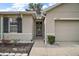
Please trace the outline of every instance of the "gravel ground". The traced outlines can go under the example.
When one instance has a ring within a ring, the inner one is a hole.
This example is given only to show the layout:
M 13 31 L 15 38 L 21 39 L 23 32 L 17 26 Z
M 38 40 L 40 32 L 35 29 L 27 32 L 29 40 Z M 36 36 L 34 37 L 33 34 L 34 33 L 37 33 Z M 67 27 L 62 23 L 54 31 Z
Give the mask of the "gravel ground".
M 19 43 L 15 44 L 0 44 L 0 53 L 27 53 L 29 55 L 31 49 L 33 45 L 33 43 Z

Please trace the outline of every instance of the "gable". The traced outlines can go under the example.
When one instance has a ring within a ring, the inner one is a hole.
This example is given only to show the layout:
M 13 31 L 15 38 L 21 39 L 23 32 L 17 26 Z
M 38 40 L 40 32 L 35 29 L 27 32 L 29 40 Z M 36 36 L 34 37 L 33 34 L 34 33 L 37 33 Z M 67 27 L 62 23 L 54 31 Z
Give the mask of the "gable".
M 78 18 L 79 16 L 79 3 L 66 3 L 62 4 L 56 7 L 51 9 L 51 10 L 47 12 L 47 16 L 53 17 L 56 18 Z

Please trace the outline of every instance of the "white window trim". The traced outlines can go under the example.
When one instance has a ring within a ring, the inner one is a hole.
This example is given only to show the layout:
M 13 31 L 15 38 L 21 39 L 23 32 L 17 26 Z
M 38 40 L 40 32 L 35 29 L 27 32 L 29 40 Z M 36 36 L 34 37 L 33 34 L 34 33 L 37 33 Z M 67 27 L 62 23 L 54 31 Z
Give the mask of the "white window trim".
M 18 33 L 16 32 L 10 32 L 10 28 L 11 24 L 10 26 L 10 21 L 9 21 L 8 22 L 8 33 Z M 10 20 L 11 19 L 12 21 L 12 18 L 10 16 L 9 19 Z

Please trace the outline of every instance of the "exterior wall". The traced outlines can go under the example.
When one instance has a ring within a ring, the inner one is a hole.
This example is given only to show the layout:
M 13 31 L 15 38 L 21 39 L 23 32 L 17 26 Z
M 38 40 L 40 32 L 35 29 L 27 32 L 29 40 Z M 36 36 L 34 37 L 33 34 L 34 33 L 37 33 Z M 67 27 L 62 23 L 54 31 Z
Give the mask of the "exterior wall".
M 23 18 L 22 25 L 23 23 L 22 27 L 23 33 L 27 33 L 26 34 L 28 33 L 29 36 L 27 36 L 28 39 L 32 40 L 33 34 L 32 36 L 33 32 L 33 21 L 32 16 L 30 16 L 24 15 Z M 28 37 L 29 37 L 30 38 L 28 38 Z M 25 37 L 25 39 L 26 39 L 26 38 Z
M 75 18 L 79 18 L 79 4 L 75 3 L 70 3 L 68 4 L 67 2 L 66 4 L 62 4 L 56 7 L 48 12 L 47 11 L 46 20 L 46 35 L 50 34 L 51 35 L 55 35 L 55 19 L 53 18 L 57 18 L 59 20 L 58 18 Z M 67 20 L 68 20 L 69 19 L 67 19 Z M 76 19 L 74 19 L 74 20 L 75 20 Z
M 16 39 L 22 41 L 20 40 L 24 41 L 28 41 L 32 40 L 32 31 L 33 29 L 32 28 L 33 20 L 31 15 L 23 15 L 22 20 L 22 33 L 4 33 L 4 38 L 7 39 Z M 17 15 L 3 15 L 5 16 L 12 17 L 10 18 L 16 19 Z
M 50 11 L 49 10 L 47 17 L 48 15 L 50 19 L 52 16 L 52 20 L 54 18 L 79 18 L 79 3 L 64 3 L 66 4 L 62 4 L 56 7 Z
M 24 15 L 23 18 L 22 25 L 23 23 L 22 27 L 23 27 L 22 31 L 23 29 L 23 33 L 31 33 L 32 35 L 32 29 L 33 21 L 32 16 L 30 16 Z

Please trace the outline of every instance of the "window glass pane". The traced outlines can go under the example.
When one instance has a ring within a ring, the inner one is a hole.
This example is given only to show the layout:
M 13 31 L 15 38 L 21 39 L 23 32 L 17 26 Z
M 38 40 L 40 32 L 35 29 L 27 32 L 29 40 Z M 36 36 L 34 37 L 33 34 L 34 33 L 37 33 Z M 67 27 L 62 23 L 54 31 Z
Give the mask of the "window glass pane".
M 12 19 L 11 18 L 9 22 L 10 24 L 10 32 L 17 32 L 17 21 Z
M 17 26 L 11 26 L 10 24 L 10 32 L 17 32 Z
M 10 25 L 17 25 L 17 23 L 15 22 L 11 22 Z

